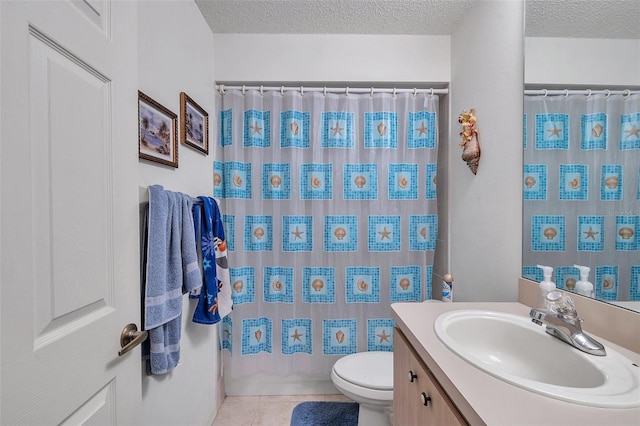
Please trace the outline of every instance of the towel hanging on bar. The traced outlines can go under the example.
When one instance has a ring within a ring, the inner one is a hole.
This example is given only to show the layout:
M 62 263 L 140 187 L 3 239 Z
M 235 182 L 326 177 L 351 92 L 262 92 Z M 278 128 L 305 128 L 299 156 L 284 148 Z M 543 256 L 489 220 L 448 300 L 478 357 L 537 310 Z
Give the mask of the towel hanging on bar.
M 213 198 L 201 196 L 202 208 L 194 208 L 194 221 L 197 229 L 196 235 L 200 234 L 203 275 L 203 286 L 191 292 L 190 298 L 198 298 L 198 303 L 193 316 L 193 322 L 204 324 L 215 324 L 231 312 L 233 304 L 231 293 L 229 269 L 227 259 L 226 243 L 222 219 L 218 205 Z
M 181 331 L 182 295 L 202 285 L 202 280 L 197 260 L 193 220 L 191 209 L 192 205 L 191 198 L 184 194 L 164 190 L 160 185 L 149 186 L 149 210 L 147 247 L 146 280 L 144 284 L 143 328 L 149 332 L 148 344 L 143 349 L 143 353 L 148 354 L 150 362 L 148 366 L 150 374 L 165 374 L 171 371 L 178 363 L 180 356 L 179 344 Z
M 201 285 L 189 292 L 190 298 L 199 300 L 193 316 L 193 322 L 204 324 L 214 324 L 230 313 L 233 308 L 225 237 L 222 219 L 219 207 L 215 199 L 209 197 L 201 196 L 197 198 L 191 198 L 194 235 L 196 243 L 196 249 L 202 262 L 200 267 L 202 274 Z M 146 242 L 149 237 L 149 202 L 141 203 L 141 226 L 142 230 L 141 241 L 141 289 L 142 311 L 144 314 L 145 286 L 147 279 L 147 254 L 148 246 Z

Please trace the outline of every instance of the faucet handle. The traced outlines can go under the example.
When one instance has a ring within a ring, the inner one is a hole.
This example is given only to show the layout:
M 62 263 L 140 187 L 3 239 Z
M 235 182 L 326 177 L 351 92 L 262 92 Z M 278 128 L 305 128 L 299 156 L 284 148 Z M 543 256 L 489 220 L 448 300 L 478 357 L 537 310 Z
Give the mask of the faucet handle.
M 559 291 L 552 291 L 547 294 L 546 299 L 546 305 L 548 310 L 557 314 L 563 316 L 568 319 L 579 320 L 578 315 L 576 310 L 572 299 L 568 295 L 564 294 Z

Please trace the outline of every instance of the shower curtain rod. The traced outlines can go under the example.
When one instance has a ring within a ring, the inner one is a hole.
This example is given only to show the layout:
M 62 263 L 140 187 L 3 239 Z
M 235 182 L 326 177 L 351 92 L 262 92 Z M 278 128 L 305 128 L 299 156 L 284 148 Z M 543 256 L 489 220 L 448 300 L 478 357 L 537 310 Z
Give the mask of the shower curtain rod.
M 525 90 L 524 93 L 526 95 L 546 95 L 551 96 L 566 95 L 564 96 L 573 95 L 583 95 L 588 96 L 597 94 L 614 95 L 622 95 L 629 96 L 632 94 L 636 94 L 640 93 L 640 91 L 627 89 L 623 90 L 614 90 L 602 89 L 594 90 L 590 89 L 576 90 L 567 90 L 569 89 L 559 90 L 537 89 L 535 90 Z
M 239 85 L 228 86 L 221 84 L 216 87 L 220 94 L 224 95 L 227 89 L 236 90 L 242 90 L 243 94 L 247 90 L 257 90 L 262 93 L 265 91 L 280 91 L 282 95 L 286 91 L 298 91 L 302 94 L 306 92 L 339 93 L 344 93 L 348 95 L 350 93 L 390 93 L 394 94 L 401 93 L 411 93 L 415 95 L 419 93 L 427 93 L 431 95 L 448 94 L 448 89 L 439 89 L 431 88 L 421 89 L 415 88 L 411 89 L 397 88 L 376 88 L 378 87 L 364 88 L 360 87 L 356 88 L 349 88 L 348 86 L 343 88 L 333 87 L 317 87 L 295 86 L 263 86 Z

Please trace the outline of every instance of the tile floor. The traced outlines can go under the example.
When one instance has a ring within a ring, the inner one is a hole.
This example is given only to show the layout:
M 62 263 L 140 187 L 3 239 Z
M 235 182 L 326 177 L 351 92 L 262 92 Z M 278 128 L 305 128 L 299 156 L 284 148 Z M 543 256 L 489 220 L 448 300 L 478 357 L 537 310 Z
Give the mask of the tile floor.
M 351 401 L 343 395 L 337 394 L 331 395 L 302 395 L 280 396 L 229 396 L 225 398 L 212 425 L 213 426 L 289 426 L 293 409 L 298 403 L 306 401 Z

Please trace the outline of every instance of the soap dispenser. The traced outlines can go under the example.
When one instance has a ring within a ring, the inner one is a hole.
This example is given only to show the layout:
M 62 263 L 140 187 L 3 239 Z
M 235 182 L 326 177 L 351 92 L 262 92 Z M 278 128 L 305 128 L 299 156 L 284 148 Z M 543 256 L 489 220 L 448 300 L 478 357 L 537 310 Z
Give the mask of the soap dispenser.
M 537 267 L 543 270 L 543 281 L 539 282 L 540 293 L 538 303 L 538 307 L 546 309 L 546 297 L 549 292 L 554 291 L 556 287 L 555 283 L 551 281 L 553 271 L 553 267 L 538 264 Z
M 594 288 L 593 284 L 589 280 L 590 268 L 585 266 L 577 265 L 574 264 L 574 267 L 578 269 L 580 274 L 580 280 L 576 283 L 575 290 L 578 294 L 589 297 L 594 298 Z

